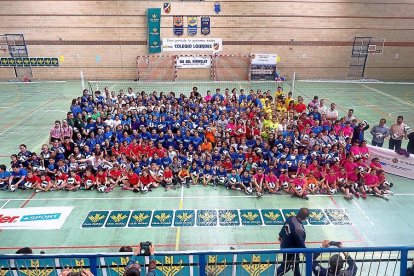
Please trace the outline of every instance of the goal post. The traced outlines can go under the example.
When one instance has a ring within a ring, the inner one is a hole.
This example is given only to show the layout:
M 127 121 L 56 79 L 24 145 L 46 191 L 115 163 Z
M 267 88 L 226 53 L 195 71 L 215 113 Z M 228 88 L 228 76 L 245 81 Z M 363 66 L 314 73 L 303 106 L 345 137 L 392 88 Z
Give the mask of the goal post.
M 146 55 L 137 57 L 137 80 L 142 81 L 179 81 L 194 80 L 217 81 L 250 81 L 250 63 L 251 59 L 250 55 L 217 55 Z

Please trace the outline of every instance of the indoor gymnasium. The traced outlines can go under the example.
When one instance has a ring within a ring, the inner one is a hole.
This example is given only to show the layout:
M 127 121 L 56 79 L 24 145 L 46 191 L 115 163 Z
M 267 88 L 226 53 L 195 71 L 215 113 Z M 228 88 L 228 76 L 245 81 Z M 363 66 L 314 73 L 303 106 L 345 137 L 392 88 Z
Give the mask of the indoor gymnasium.
M 0 7 L 0 275 L 10 276 L 225 275 L 385 275 L 414 275 L 414 186 L 414 2 L 409 0 L 297 0 L 111 1 L 70 0 L 54 1 L 2 1 Z

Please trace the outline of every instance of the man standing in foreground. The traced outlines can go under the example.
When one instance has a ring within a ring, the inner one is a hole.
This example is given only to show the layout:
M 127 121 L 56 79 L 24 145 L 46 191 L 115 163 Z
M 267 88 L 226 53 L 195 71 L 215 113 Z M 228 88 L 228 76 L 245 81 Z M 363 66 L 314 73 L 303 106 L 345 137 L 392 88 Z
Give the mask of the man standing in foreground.
M 280 249 L 289 248 L 306 248 L 305 242 L 306 238 L 306 233 L 302 222 L 306 221 L 309 215 L 309 209 L 305 208 L 301 208 L 296 216 L 292 216 L 287 218 L 282 228 L 279 233 Z M 283 275 L 292 269 L 294 272 L 294 276 L 300 276 L 299 259 L 299 254 L 285 254 L 283 257 L 283 262 L 277 269 L 277 276 Z

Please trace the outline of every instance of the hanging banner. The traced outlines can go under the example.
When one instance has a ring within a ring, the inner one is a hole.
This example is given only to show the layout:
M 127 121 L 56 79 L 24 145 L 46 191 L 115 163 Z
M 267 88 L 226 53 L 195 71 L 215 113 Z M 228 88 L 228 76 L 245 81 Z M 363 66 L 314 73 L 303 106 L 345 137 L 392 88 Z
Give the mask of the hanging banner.
M 60 229 L 73 209 L 73 207 L 35 207 L 31 208 L 20 208 L 0 209 L 0 229 L 12 229 L 37 230 L 41 230 Z
M 254 65 L 276 65 L 277 63 L 278 58 L 277 54 L 252 54 L 252 59 L 251 64 Z
M 163 51 L 187 52 L 195 52 L 193 51 L 202 52 L 222 52 L 222 38 L 164 38 L 162 42 L 162 47 Z
M 170 13 L 171 9 L 171 3 L 164 3 L 163 6 L 164 11 L 166 14 Z
M 198 18 L 194 16 L 188 16 L 187 18 L 188 26 L 187 31 L 188 29 L 188 35 L 193 36 L 195 36 L 197 33 Z
M 211 66 L 211 58 L 209 57 L 199 57 L 189 56 L 187 57 L 183 56 L 179 56 L 178 58 L 177 56 L 176 68 L 188 69 L 201 68 L 210 68 Z
M 161 51 L 160 27 L 161 9 L 159 8 L 150 8 L 148 10 L 147 8 L 147 13 L 148 35 L 148 49 L 149 53 L 160 53 Z
M 203 35 L 207 35 L 210 34 L 210 17 L 206 16 L 202 16 L 204 17 L 201 17 L 201 32 Z
M 17 57 L 13 58 L 0 58 L 0 67 L 48 67 L 46 66 L 54 67 L 58 67 L 59 65 L 59 59 L 56 57 Z
M 179 36 L 183 35 L 183 29 L 184 31 L 183 22 L 183 16 L 174 16 L 173 21 L 173 27 L 174 35 Z
M 395 151 L 384 148 L 377 147 L 368 145 L 370 155 L 370 159 L 375 157 L 379 158 L 381 164 L 385 172 L 388 173 L 400 176 L 411 179 L 414 179 L 414 156 L 406 157 L 407 156 L 397 154 Z

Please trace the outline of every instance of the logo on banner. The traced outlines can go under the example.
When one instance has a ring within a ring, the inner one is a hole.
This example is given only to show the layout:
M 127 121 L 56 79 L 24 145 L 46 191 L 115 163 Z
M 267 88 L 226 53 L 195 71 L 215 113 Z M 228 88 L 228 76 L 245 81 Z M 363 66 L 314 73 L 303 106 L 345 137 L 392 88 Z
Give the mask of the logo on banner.
M 174 36 L 175 35 L 179 36 L 183 35 L 183 28 L 184 30 L 183 23 L 183 16 L 174 16 L 173 23 Z
M 195 211 L 193 210 L 177 210 L 175 215 L 174 226 L 194 226 L 195 222 Z
M 187 17 L 188 27 L 188 35 L 193 36 L 197 34 L 197 30 L 198 18 L 194 16 L 189 16 Z
M 203 35 L 207 35 L 210 34 L 210 17 L 204 16 L 205 17 L 201 17 L 201 32 Z
M 221 11 L 221 4 L 218 2 L 217 1 L 214 5 L 214 10 L 218 15 Z
M 219 210 L 219 224 L 222 226 L 236 226 L 240 224 L 239 216 L 237 210 Z
M 110 214 L 108 219 L 105 225 L 105 227 L 125 227 L 128 221 L 130 215 L 130 211 L 112 211 Z
M 151 224 L 152 227 L 168 227 L 172 225 L 173 215 L 173 210 L 156 210 L 158 211 L 154 211 L 154 212 Z
M 91 211 L 87 216 L 82 225 L 82 228 L 103 227 L 105 221 L 109 214 L 109 211 Z
M 262 220 L 260 216 L 259 210 L 251 209 L 249 210 L 240 210 L 241 221 L 243 225 L 262 225 Z
M 128 224 L 128 227 L 147 227 L 149 226 L 152 214 L 152 211 L 133 211 L 130 220 Z
M 169 12 L 170 14 L 171 8 L 171 3 L 165 3 L 163 4 L 164 12 L 168 14 Z

